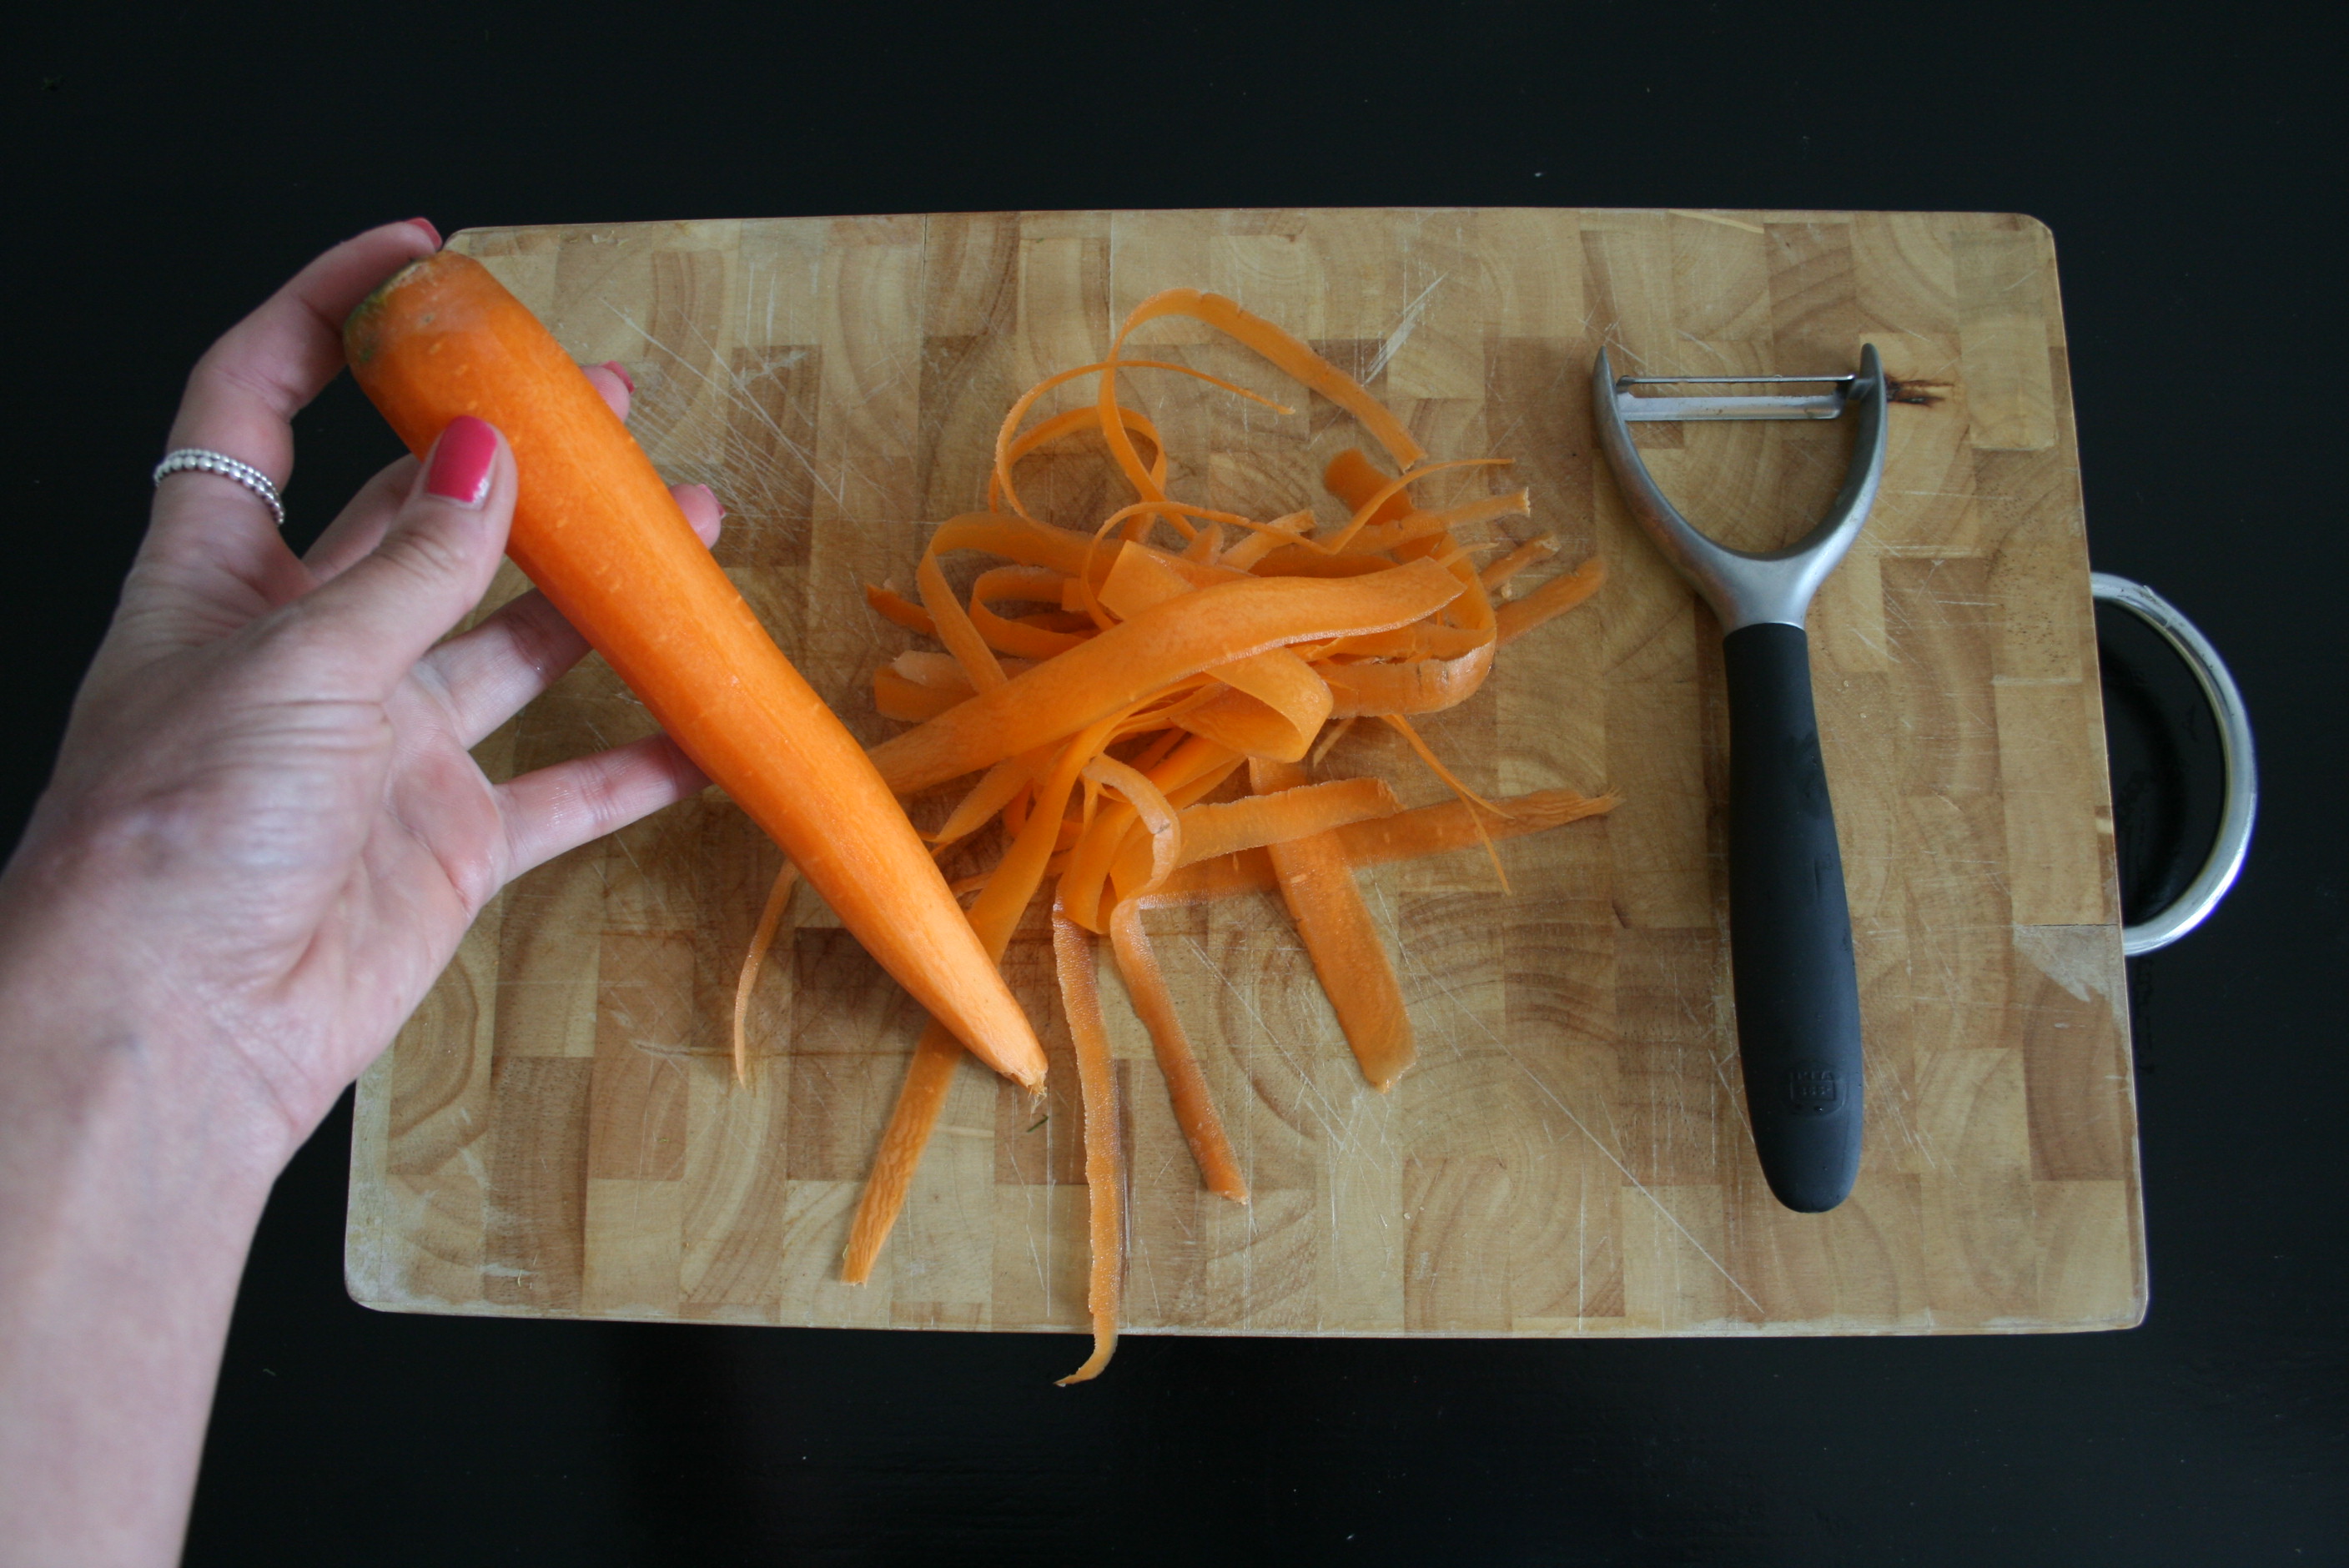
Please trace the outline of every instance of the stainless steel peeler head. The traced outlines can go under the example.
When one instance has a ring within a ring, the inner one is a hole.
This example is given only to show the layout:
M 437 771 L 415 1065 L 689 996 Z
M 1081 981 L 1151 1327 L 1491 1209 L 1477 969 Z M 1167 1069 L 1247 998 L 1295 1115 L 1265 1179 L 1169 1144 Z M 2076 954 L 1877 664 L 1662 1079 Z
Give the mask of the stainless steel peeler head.
M 1858 535 L 1879 487 L 1887 452 L 1887 387 L 1878 352 L 1865 346 L 1857 374 L 1836 377 L 1616 377 L 1603 348 L 1593 370 L 1592 394 L 1602 439 L 1627 501 L 1659 547 L 1711 604 L 1725 634 L 1756 624 L 1782 624 L 1802 628 L 1812 596 Z M 1821 523 L 1793 546 L 1769 552 L 1747 552 L 1720 544 L 1692 527 L 1657 487 L 1629 433 L 1630 421 L 1834 418 L 1848 409 L 1857 417 L 1856 447 L 1843 485 Z M 1810 395 L 1639 396 L 1630 389 L 1640 385 L 1820 385 L 1833 389 Z

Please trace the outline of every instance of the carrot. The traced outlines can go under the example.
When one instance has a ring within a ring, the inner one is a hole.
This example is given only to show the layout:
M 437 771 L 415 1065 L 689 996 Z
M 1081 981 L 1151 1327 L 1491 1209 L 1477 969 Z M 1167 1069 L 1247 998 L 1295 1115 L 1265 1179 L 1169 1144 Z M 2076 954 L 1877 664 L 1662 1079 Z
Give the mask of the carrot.
M 877 961 L 991 1067 L 1024 1084 L 1040 1083 L 1047 1064 L 1035 1035 L 878 770 L 781 652 L 687 522 L 643 451 L 548 331 L 477 261 L 446 250 L 402 270 L 356 309 L 344 329 L 346 348 L 357 381 L 410 449 L 421 455 L 453 418 L 472 414 L 504 431 L 523 478 L 508 549 L 514 561 L 608 662 L 688 754 L 769 832 Z

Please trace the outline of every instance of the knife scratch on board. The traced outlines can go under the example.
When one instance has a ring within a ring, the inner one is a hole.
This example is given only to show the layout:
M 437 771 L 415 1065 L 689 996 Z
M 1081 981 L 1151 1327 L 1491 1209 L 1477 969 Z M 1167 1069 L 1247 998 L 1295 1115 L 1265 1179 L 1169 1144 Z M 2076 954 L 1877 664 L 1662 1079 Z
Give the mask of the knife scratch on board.
M 1311 1099 L 1320 1102 L 1319 1108 L 1310 1108 L 1325 1136 L 1336 1142 L 1340 1136 L 1335 1119 L 1337 1109 L 1290 1047 L 1271 1026 L 1250 997 L 1236 985 L 1195 939 L 1186 934 L 1184 938 L 1205 969 L 1231 992 L 1256 1024 L 1262 1037 L 1267 1040 L 1295 1072 L 1297 1081 L 1308 1090 Z M 1257 1089 L 1257 1099 L 1265 1099 L 1261 1090 Z
M 734 373 L 729 371 L 724 380 L 687 358 L 678 346 L 660 340 L 643 324 L 606 298 L 598 301 L 640 337 L 647 346 L 667 357 L 671 363 L 698 378 L 704 385 L 715 390 L 729 406 L 742 410 L 767 428 L 778 446 L 798 460 L 810 480 L 843 511 L 849 505 L 844 489 L 836 483 L 827 483 L 811 451 L 789 434 L 762 403 L 746 394 Z M 806 351 L 795 348 L 790 356 L 769 366 L 770 370 L 797 364 Z M 712 365 L 718 361 L 714 343 L 706 346 Z M 855 477 L 870 485 L 861 473 Z
M 1767 1315 L 1758 1299 L 1702 1244 L 1657 1193 L 1652 1192 L 1615 1152 L 1599 1140 L 1563 1098 L 1524 1061 L 1490 1026 L 1478 1017 L 1475 1021 L 1505 1057 L 1588 1140 L 1641 1197 L 1646 1198 L 1692 1248 L 1758 1313 Z
M 1416 329 L 1436 291 L 1448 279 L 1449 273 L 1440 273 L 1403 309 L 1396 325 L 1386 337 L 1360 378 L 1365 384 L 1373 381 L 1381 374 Z

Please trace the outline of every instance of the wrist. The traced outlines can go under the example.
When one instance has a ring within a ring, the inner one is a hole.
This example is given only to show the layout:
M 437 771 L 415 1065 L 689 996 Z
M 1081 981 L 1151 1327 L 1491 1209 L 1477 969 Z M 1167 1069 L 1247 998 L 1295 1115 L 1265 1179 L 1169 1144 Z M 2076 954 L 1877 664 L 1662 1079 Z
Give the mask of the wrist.
M 208 1209 L 234 1223 L 256 1220 L 275 1177 L 294 1150 L 284 1116 L 262 1102 L 243 1073 L 200 1039 L 122 1006 L 89 1006 L 79 987 L 24 980 L 0 963 L 0 1176 L 25 1192 L 85 1180 L 137 1181 L 156 1195 L 156 1221 L 165 1222 L 177 1202 Z
M 213 1202 L 228 1201 L 256 1214 L 275 1176 L 299 1144 L 290 1118 L 260 1084 L 234 1043 L 216 1038 L 200 999 L 176 995 L 160 973 L 100 960 L 123 956 L 125 945 L 89 930 L 67 901 L 43 906 L 44 928 L 26 931 L 18 901 L 0 883 L 0 1171 L 22 1178 L 25 1154 L 37 1147 L 43 1162 L 76 1162 L 86 1154 L 171 1176 L 171 1186 L 200 1185 Z
M 150 1030 L 131 1011 L 93 1005 L 86 989 L 23 967 L 25 948 L 0 954 L 0 1537 L 44 1560 L 164 1560 L 182 1528 L 207 1406 L 246 1252 L 282 1158 L 243 1088 L 186 1039 Z

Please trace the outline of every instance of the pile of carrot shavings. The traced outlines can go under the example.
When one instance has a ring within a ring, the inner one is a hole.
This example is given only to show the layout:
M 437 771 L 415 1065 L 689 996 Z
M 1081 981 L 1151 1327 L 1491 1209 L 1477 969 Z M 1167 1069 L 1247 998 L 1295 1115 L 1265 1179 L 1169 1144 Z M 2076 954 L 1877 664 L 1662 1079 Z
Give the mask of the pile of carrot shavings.
M 977 776 L 928 840 L 941 857 L 993 826 L 1008 845 L 988 871 L 956 882 L 978 934 L 999 963 L 1019 919 L 1050 879 L 1053 954 L 1077 1059 L 1091 1222 L 1093 1354 L 1066 1382 L 1095 1377 L 1113 1351 L 1123 1262 L 1125 1200 L 1116 1088 L 1094 968 L 1102 935 L 1149 1035 L 1177 1119 L 1208 1190 L 1245 1204 L 1248 1189 L 1143 919 L 1145 909 L 1278 891 L 1370 1085 L 1388 1091 L 1414 1061 L 1413 1032 L 1394 969 L 1353 874 L 1359 867 L 1480 848 L 1501 872 L 1494 842 L 1609 811 L 1617 801 L 1555 789 L 1495 801 L 1475 794 L 1448 770 L 1412 724 L 1474 696 L 1502 645 L 1581 603 L 1604 581 L 1596 557 L 1511 601 L 1495 603 L 1520 573 L 1556 552 L 1551 539 L 1529 539 L 1480 566 L 1461 532 L 1529 510 L 1525 490 L 1423 511 L 1410 490 L 1429 475 L 1501 460 L 1433 462 L 1394 414 L 1302 341 L 1222 297 L 1178 288 L 1152 296 L 1129 315 L 1103 362 L 1060 372 L 1018 398 L 999 428 L 984 509 L 939 524 L 918 563 L 913 598 L 883 585 L 865 590 L 876 614 L 943 646 L 902 654 L 873 676 L 878 710 L 916 726 L 869 752 L 900 798 Z M 1310 507 L 1267 520 L 1209 509 L 1168 495 L 1169 454 L 1154 422 L 1117 399 L 1122 372 L 1174 372 L 1278 409 L 1256 394 L 1185 366 L 1120 356 L 1125 337 L 1144 322 L 1187 315 L 1218 329 L 1360 421 L 1397 472 L 1350 449 L 1328 465 L 1323 482 L 1350 515 L 1318 531 Z M 843 1277 L 865 1283 L 903 1205 L 963 1050 L 935 1021 L 923 1032 L 851 1229 Z M 1096 432 L 1136 500 L 1078 530 L 1037 515 L 1015 481 L 1020 461 L 1050 441 Z M 1392 727 L 1456 798 L 1407 811 L 1383 779 L 1313 777 L 1337 739 L 1364 718 Z M 745 1066 L 744 1011 L 794 875 L 788 863 L 757 927 L 735 1008 L 737 1071 Z M 1099 377 L 1096 401 L 1021 428 L 1043 394 L 1083 376 Z M 957 595 L 940 560 L 960 551 L 999 559 Z

